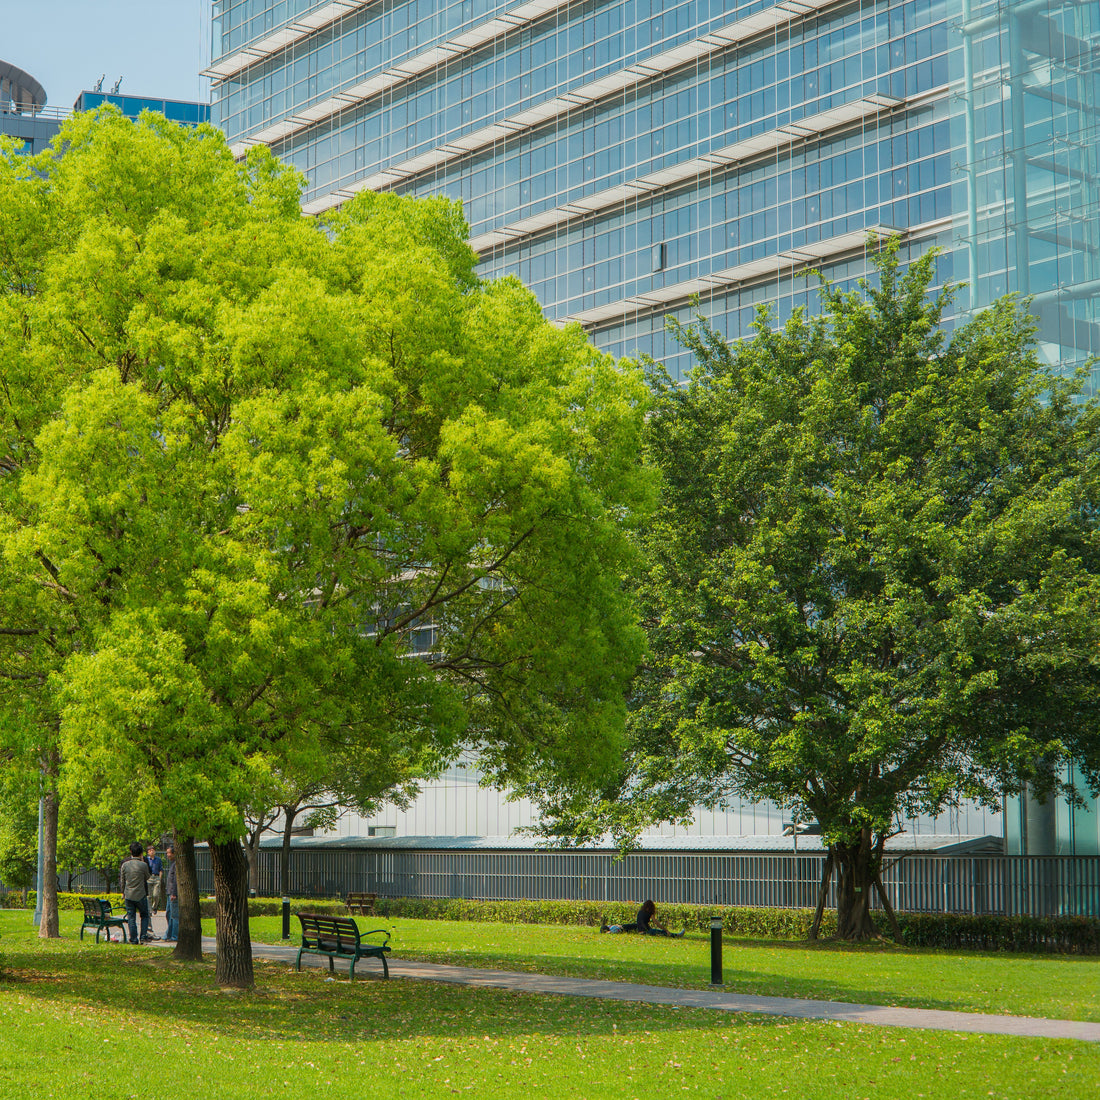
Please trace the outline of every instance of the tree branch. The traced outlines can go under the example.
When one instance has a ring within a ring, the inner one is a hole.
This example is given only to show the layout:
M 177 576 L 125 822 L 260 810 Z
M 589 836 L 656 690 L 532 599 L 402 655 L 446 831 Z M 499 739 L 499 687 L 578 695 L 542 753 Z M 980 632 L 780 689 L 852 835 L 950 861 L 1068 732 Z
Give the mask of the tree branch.
M 453 600 L 477 584 L 479 580 L 501 568 L 515 551 L 534 533 L 536 527 L 532 526 L 493 562 L 481 569 L 466 582 L 441 597 L 438 594 L 443 577 L 433 590 L 433 595 L 423 602 L 419 608 L 408 613 L 384 631 L 379 632 L 377 646 L 388 635 L 399 631 L 427 613 L 435 607 L 441 606 Z M 444 575 L 450 567 L 449 562 L 444 568 Z

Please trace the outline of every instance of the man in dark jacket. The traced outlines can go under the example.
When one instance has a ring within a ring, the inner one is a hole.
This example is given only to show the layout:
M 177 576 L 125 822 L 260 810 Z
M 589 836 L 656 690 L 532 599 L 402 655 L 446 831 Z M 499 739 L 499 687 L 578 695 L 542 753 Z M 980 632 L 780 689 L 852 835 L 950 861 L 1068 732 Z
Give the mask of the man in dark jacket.
M 148 864 L 142 857 L 142 845 L 136 841 L 130 845 L 130 858 L 122 863 L 120 870 L 120 881 L 125 904 L 129 930 L 129 943 L 134 944 L 139 943 L 136 919 L 136 914 L 141 913 L 141 943 L 149 942 L 151 935 L 150 915 L 147 897 L 148 885 L 151 876 Z
M 166 852 L 168 867 L 165 875 L 166 897 L 166 913 L 168 921 L 165 942 L 176 942 L 178 938 L 179 914 L 179 907 L 177 873 L 174 848 L 169 846 Z

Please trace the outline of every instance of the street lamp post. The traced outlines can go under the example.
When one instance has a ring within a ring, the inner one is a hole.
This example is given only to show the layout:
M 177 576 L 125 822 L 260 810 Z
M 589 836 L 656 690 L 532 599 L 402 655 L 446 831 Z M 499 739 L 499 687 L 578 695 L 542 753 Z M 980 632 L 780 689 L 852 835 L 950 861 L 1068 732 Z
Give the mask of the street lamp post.
M 723 984 L 722 968 L 722 944 L 723 920 L 722 916 L 715 916 L 710 920 L 711 942 L 711 986 L 719 986 Z

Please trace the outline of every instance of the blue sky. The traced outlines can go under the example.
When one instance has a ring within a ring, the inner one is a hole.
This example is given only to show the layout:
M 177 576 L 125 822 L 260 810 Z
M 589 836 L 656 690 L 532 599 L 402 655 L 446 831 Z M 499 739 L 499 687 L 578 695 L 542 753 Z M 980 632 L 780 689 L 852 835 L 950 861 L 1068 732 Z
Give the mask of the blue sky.
M 156 97 L 205 101 L 208 97 L 208 81 L 196 74 L 209 63 L 210 0 L 0 0 L 0 58 L 30 73 L 45 87 L 49 106 L 70 108 L 81 90 L 92 88 L 102 73 L 105 92 L 122 76 L 121 92 Z

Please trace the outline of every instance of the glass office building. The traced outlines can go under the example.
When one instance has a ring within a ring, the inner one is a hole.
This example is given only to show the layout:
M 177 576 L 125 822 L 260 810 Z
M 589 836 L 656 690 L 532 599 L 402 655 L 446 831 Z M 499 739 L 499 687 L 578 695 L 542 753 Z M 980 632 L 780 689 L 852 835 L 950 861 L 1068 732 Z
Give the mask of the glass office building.
M 868 240 L 898 233 L 908 254 L 941 248 L 937 277 L 961 284 L 955 308 L 964 314 L 1010 291 L 1031 297 L 1041 356 L 1055 369 L 1072 370 L 1100 354 L 1100 0 L 352 0 L 217 0 L 213 4 L 212 117 L 239 155 L 258 142 L 301 169 L 308 181 L 303 208 L 312 215 L 334 208 L 364 188 L 462 199 L 484 277 L 514 273 L 535 292 L 549 318 L 583 323 L 597 345 L 617 355 L 651 354 L 678 374 L 691 364 L 664 331 L 667 316 L 691 319 L 693 302 L 728 339 L 744 334 L 760 302 L 772 303 L 781 319 L 797 304 L 814 305 L 810 267 L 843 284 L 866 273 Z M 1094 809 L 1066 818 L 1061 803 L 1027 829 L 1029 809 L 1009 805 L 1007 832 L 1012 849 L 1100 851 Z
M 261 141 L 307 175 L 306 213 L 330 210 L 363 188 L 462 198 L 484 276 L 514 273 L 533 289 L 550 318 L 580 320 L 598 345 L 616 354 L 650 353 L 678 371 L 688 364 L 663 332 L 666 315 L 690 316 L 692 297 L 728 338 L 743 333 L 759 301 L 773 301 L 780 316 L 812 296 L 802 273 L 812 265 L 840 282 L 864 273 L 868 237 L 899 233 L 910 251 L 942 248 L 939 276 L 967 284 L 958 308 L 980 307 L 1008 290 L 1033 295 L 1042 354 L 1049 363 L 1069 368 L 1100 352 L 1100 211 L 1097 200 L 1100 1 L 1054 0 L 591 0 L 569 3 L 548 0 L 219 0 L 213 4 L 212 117 L 238 153 Z

